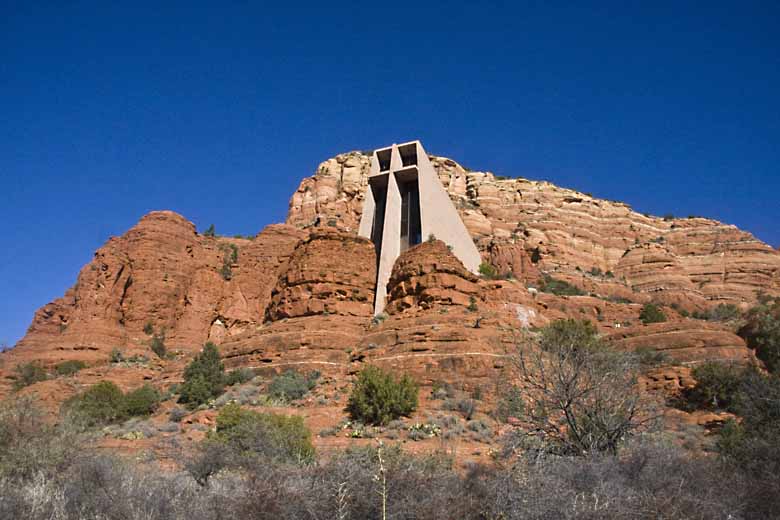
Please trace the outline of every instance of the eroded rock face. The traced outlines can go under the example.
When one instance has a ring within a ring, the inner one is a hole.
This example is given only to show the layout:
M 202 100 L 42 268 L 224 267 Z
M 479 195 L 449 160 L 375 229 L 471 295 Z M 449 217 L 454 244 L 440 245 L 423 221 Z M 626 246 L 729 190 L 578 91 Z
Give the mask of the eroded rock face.
M 449 158 L 431 157 L 434 167 L 485 259 L 495 265 L 502 275 L 509 272 L 519 279 L 528 279 L 538 274 L 535 269 L 572 276 L 595 268 L 616 275 L 606 289 L 618 282 L 624 287 L 666 303 L 677 303 L 693 311 L 721 302 L 752 304 L 759 289 L 780 295 L 780 256 L 777 251 L 737 228 L 704 218 L 665 219 L 639 214 L 625 204 L 601 199 L 539 181 L 499 178 L 490 173 L 468 171 Z M 353 230 L 358 228 L 370 157 L 352 151 L 321 164 L 314 176 L 304 180 L 291 201 L 287 222 L 298 227 L 316 222 L 338 222 Z M 349 172 L 349 189 L 339 189 L 344 184 L 345 172 Z
M 297 244 L 308 233 L 285 224 L 269 226 L 253 240 L 203 236 L 197 233 L 193 224 L 174 212 L 162 211 L 148 214 L 133 228 L 120 237 L 112 238 L 96 252 L 93 260 L 81 270 L 76 283 L 64 297 L 44 306 L 36 314 L 26 336 L 8 353 L 9 357 L 23 356 L 51 363 L 72 359 L 93 363 L 105 362 L 113 347 L 149 355 L 150 327 L 154 334 L 164 334 L 169 348 L 196 351 L 208 340 L 220 342 L 252 325 L 261 323 L 279 273 Z
M 308 239 L 298 244 L 285 271 L 280 278 L 273 293 L 267 316 L 269 321 L 322 314 L 333 314 L 368 317 L 372 316 L 376 275 L 376 256 L 373 244 L 368 240 L 345 232 L 324 228 L 313 232 Z
M 691 365 L 707 361 L 745 362 L 754 362 L 755 358 L 740 337 L 720 326 L 699 320 L 687 319 L 679 321 L 636 326 L 624 328 L 608 336 L 607 339 L 618 348 L 633 351 L 643 348 L 662 352 L 676 361 Z
M 479 295 L 480 290 L 477 277 L 468 271 L 447 247 L 445 243 L 439 240 L 430 240 L 407 250 L 396 260 L 388 285 L 388 303 L 386 310 L 390 314 L 414 307 L 429 308 L 436 304 L 469 306 Z

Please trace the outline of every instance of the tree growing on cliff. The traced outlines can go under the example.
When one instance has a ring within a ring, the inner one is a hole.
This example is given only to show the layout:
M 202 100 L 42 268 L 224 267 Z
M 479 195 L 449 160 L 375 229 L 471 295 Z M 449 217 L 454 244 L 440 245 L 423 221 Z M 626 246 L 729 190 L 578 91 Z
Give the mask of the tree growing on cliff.
M 739 335 L 745 339 L 749 347 L 755 350 L 757 357 L 763 361 L 770 372 L 780 373 L 780 300 L 775 300 L 774 303 L 766 303 L 758 305 L 749 311 L 746 319 L 746 323 L 739 331 Z
M 205 403 L 212 399 L 217 397 L 223 392 L 225 384 L 225 371 L 215 344 L 211 342 L 207 342 L 201 351 L 186 368 L 184 372 L 184 382 L 181 388 L 179 402 L 187 404 L 188 407 L 193 408 Z
M 535 439 L 542 440 L 541 449 L 561 454 L 575 455 L 599 452 L 615 453 L 627 438 L 647 423 L 649 417 L 645 402 L 640 395 L 637 383 L 637 362 L 631 354 L 615 351 L 603 343 L 590 321 L 558 320 L 543 329 L 537 345 L 523 345 L 518 356 L 518 364 L 522 389 L 530 402 L 524 419 L 532 425 Z
M 667 318 L 666 316 L 659 306 L 651 303 L 645 304 L 640 312 L 640 320 L 646 325 L 652 323 L 657 323 L 666 322 Z

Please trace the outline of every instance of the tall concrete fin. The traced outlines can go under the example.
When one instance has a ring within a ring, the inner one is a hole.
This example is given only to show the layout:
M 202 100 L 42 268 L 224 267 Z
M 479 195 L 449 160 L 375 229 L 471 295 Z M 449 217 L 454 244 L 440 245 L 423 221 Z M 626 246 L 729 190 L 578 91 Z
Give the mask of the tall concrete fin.
M 386 308 L 387 286 L 395 261 L 406 248 L 411 247 L 432 236 L 447 243 L 468 270 L 477 273 L 481 260 L 480 255 L 419 140 L 376 150 L 372 158 L 368 184 L 359 230 L 359 235 L 371 239 L 376 247 L 378 260 L 375 314 L 380 314 Z

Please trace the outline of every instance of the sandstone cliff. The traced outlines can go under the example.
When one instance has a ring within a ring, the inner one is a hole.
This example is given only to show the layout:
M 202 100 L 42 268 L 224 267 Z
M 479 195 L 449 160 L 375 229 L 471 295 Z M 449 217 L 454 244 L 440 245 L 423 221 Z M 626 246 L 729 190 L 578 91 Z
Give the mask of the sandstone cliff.
M 748 233 L 731 226 L 704 218 L 659 218 L 637 213 L 626 204 L 605 200 L 540 181 L 501 178 L 487 172 L 468 171 L 451 159 L 433 157 L 433 165 L 484 257 L 503 272 L 512 271 L 517 278 L 527 278 L 532 267 L 569 276 L 584 272 L 609 273 L 609 278 L 597 274 L 595 282 L 607 282 L 605 289 L 617 282 L 637 294 L 651 294 L 657 301 L 680 304 L 694 311 L 719 302 L 746 304 L 754 302 L 757 290 L 780 293 L 780 254 Z M 357 230 L 369 168 L 369 157 L 356 151 L 324 161 L 312 177 L 304 179 L 290 201 L 287 223 L 298 226 L 337 224 L 351 230 Z

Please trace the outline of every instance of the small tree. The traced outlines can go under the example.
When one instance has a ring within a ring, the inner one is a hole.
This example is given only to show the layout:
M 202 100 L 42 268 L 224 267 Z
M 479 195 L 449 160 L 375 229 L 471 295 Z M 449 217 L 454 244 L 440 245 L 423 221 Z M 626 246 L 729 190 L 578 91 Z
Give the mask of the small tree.
M 407 416 L 416 410 L 418 402 L 418 388 L 416 384 L 406 373 L 399 379 L 395 378 L 392 374 L 374 366 L 368 366 L 359 373 L 348 401 L 347 410 L 353 420 L 357 420 L 367 424 L 383 425 L 402 416 Z
M 657 323 L 666 322 L 667 318 L 659 306 L 651 303 L 646 303 L 643 307 L 640 313 L 639 319 L 645 324 Z
M 223 392 L 225 383 L 225 372 L 216 345 L 211 342 L 207 342 L 201 351 L 185 369 L 184 374 L 184 382 L 181 389 L 179 402 L 187 404 L 190 408 L 194 408 L 218 396 Z
M 708 362 L 695 367 L 692 372 L 696 385 L 683 391 L 682 407 L 689 410 L 698 409 L 721 409 L 735 411 L 737 395 L 745 375 L 745 367 L 715 362 Z
M 581 454 L 595 452 L 616 452 L 623 441 L 646 422 L 644 402 L 641 398 L 637 384 L 637 370 L 633 355 L 610 350 L 597 338 L 593 325 L 588 321 L 559 320 L 546 327 L 542 332 L 537 348 L 527 344 L 520 350 L 518 366 L 523 389 L 531 403 L 525 418 L 534 426 L 545 442 L 545 448 L 561 454 Z
M 776 300 L 773 304 L 763 304 L 755 307 L 748 312 L 746 323 L 739 331 L 739 335 L 745 339 L 749 347 L 755 350 L 757 356 L 766 366 L 769 371 L 775 373 L 780 373 L 780 301 Z
M 496 268 L 491 264 L 483 262 L 479 267 L 479 272 L 484 278 L 489 279 L 494 279 L 498 278 L 498 272 Z
M 496 407 L 495 417 L 502 422 L 508 422 L 509 418 L 519 418 L 523 417 L 525 409 L 525 405 L 521 391 L 517 386 L 512 385 L 502 393 Z
M 204 236 L 209 237 L 215 237 L 216 235 L 215 228 L 215 224 L 211 224 L 203 234 Z

